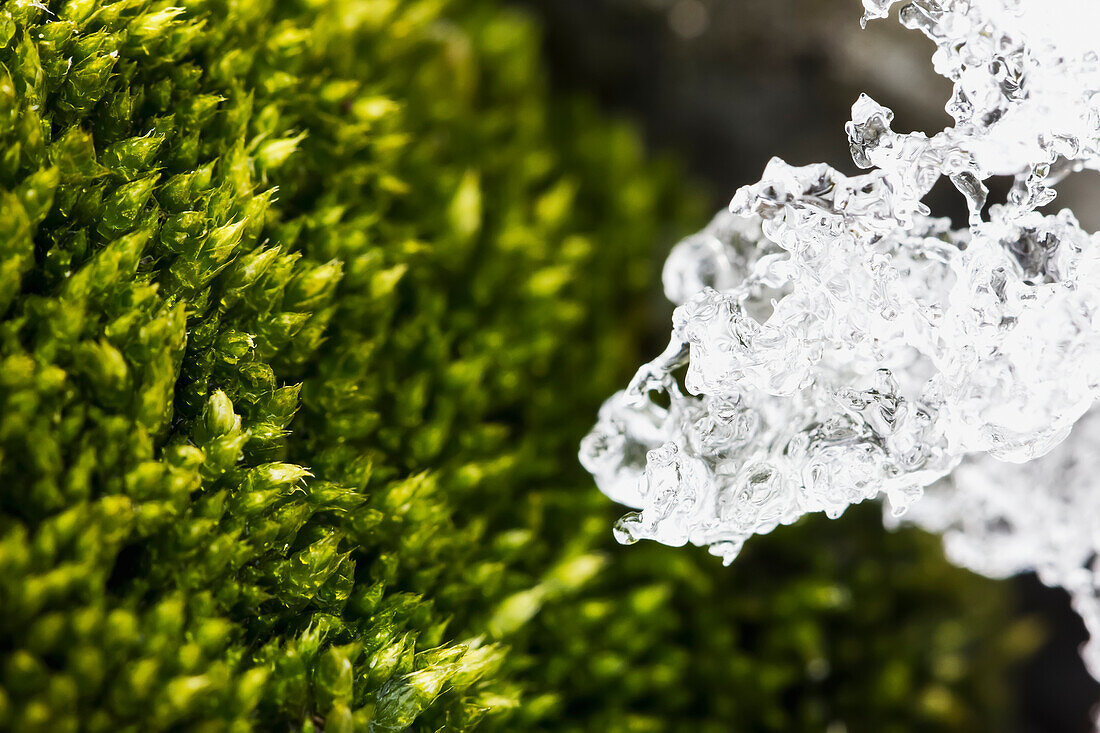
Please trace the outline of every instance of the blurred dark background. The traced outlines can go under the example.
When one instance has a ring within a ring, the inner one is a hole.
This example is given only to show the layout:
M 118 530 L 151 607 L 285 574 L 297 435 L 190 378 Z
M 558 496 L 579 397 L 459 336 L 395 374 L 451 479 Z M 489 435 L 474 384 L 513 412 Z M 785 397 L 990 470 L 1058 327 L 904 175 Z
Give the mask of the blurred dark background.
M 858 93 L 865 92 L 895 111 L 894 130 L 935 132 L 952 122 L 942 108 L 950 93 L 950 82 L 934 74 L 929 59 L 934 46 L 918 32 L 905 30 L 895 20 L 873 22 L 865 32 L 860 30 L 861 0 L 516 0 L 542 18 L 553 80 L 560 88 L 592 95 L 607 109 L 638 121 L 652 150 L 676 154 L 711 196 L 715 210 L 725 205 L 737 187 L 757 180 L 769 157 L 778 156 L 795 165 L 824 162 L 854 174 L 843 128 Z M 1020 714 L 1015 733 L 1084 733 L 1091 730 L 1088 711 L 1100 698 L 1100 687 L 1085 671 L 1076 649 L 1087 637 L 1064 592 L 1043 587 L 1032 575 L 1011 580 L 1021 614 L 1037 616 L 1046 630 L 1046 642 L 1032 658 L 1013 672 Z M 1075 177 L 1063 184 L 1052 210 L 1069 206 L 1090 231 L 1100 227 L 1096 176 Z M 949 216 L 959 225 L 966 219 L 962 197 L 942 180 L 928 200 L 936 215 Z M 654 349 L 666 338 L 671 306 L 657 305 Z M 993 181 L 991 200 L 1003 199 L 1007 186 Z

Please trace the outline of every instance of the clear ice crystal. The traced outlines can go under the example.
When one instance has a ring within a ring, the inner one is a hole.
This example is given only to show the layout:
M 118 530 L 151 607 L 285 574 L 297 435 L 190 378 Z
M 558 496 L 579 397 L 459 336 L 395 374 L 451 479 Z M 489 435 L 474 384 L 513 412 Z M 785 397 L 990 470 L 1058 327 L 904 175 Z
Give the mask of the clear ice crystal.
M 1100 490 L 1100 408 L 1092 408 L 1100 392 L 1100 240 L 1081 228 L 1069 210 L 1046 216 L 1036 210 L 1055 199 L 1054 186 L 1070 172 L 1100 168 L 1100 4 L 1097 0 L 914 0 L 900 9 L 901 22 L 934 40 L 933 68 L 955 84 L 946 108 L 955 124 L 936 134 L 894 132 L 892 111 L 862 94 L 846 128 L 854 163 L 869 172 L 849 177 L 823 164 L 797 167 L 772 158 L 759 183 L 743 187 L 704 230 L 675 245 L 662 272 L 666 296 L 675 304 L 670 345 L 602 406 L 597 424 L 581 445 L 580 459 L 606 495 L 635 509 L 616 524 L 615 534 L 625 544 L 648 538 L 672 545 L 699 544 L 731 563 L 747 539 L 817 511 L 837 518 L 851 504 L 882 496 L 889 524 L 904 520 L 944 533 L 947 552 L 959 564 L 993 576 L 1035 570 L 1046 583 L 1066 588 L 1095 638 L 1083 652 L 1092 673 L 1100 679 Z M 970 211 L 969 228 L 954 231 L 946 219 L 934 218 L 922 199 L 944 175 L 964 195 Z M 1006 202 L 986 208 L 986 179 L 1007 174 L 1016 180 Z M 895 0 L 864 0 L 865 20 L 886 17 Z

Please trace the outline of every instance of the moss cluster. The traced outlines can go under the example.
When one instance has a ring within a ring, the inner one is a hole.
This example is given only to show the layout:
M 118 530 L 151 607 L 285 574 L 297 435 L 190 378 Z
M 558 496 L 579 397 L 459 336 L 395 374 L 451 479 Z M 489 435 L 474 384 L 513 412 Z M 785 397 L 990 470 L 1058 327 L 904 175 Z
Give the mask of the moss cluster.
M 944 566 L 933 539 L 909 532 L 885 536 L 866 512 L 834 525 L 809 524 L 764 541 L 729 572 L 699 554 L 653 547 L 623 551 L 609 546 L 609 508 L 574 465 L 575 443 L 634 355 L 639 316 L 630 311 L 651 271 L 649 252 L 663 226 L 687 221 L 696 211 L 668 168 L 645 161 L 633 133 L 547 91 L 531 22 L 489 0 L 11 0 L 0 6 L 0 729 L 20 731 L 283 730 L 367 731 L 560 730 L 817 730 L 841 720 L 852 730 L 970 729 L 1002 704 L 996 671 L 1009 653 L 1001 597 L 986 583 Z

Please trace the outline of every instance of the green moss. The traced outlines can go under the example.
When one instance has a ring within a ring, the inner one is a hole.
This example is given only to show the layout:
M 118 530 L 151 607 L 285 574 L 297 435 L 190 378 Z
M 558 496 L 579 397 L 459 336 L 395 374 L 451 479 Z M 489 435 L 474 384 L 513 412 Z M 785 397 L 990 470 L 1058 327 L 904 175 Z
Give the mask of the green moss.
M 972 729 L 1004 709 L 998 673 L 1008 655 L 1003 602 L 993 586 L 945 566 L 932 539 L 915 533 L 884 534 L 866 511 L 837 524 L 808 523 L 763 541 L 730 571 L 697 554 L 654 547 L 624 550 L 609 544 L 609 508 L 575 465 L 575 446 L 598 404 L 633 362 L 652 248 L 700 213 L 669 167 L 645 161 L 635 134 L 579 104 L 548 95 L 531 22 L 487 0 L 140 0 L 11 1 L 0 7 L 0 728 L 22 731 L 129 730 L 485 730 L 817 730 L 838 719 L 854 730 Z

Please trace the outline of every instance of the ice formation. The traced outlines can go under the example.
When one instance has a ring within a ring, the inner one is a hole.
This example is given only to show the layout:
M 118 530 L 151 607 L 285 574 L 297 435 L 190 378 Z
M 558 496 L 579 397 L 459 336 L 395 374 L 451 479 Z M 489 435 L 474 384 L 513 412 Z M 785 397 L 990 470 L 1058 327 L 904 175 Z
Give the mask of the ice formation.
M 893 132 L 891 111 L 864 95 L 855 102 L 847 129 L 854 162 L 869 173 L 849 177 L 825 165 L 795 167 L 773 158 L 759 183 L 737 190 L 728 210 L 671 251 L 663 275 L 666 296 L 676 304 L 670 346 L 602 407 L 597 424 L 582 444 L 580 458 L 607 496 L 634 509 L 614 529 L 621 542 L 653 539 L 670 545 L 702 544 L 729 563 L 748 538 L 817 511 L 836 518 L 851 504 L 883 495 L 889 522 L 905 520 L 943 533 L 952 560 L 990 576 L 1035 570 L 1046 583 L 1067 588 L 1094 638 L 1082 652 L 1093 676 L 1100 677 L 1100 409 L 1091 409 L 1100 392 L 1100 238 L 1083 230 L 1068 209 L 1050 216 L 1036 210 L 1055 199 L 1054 185 L 1067 174 L 1100 165 L 1100 0 L 915 0 L 900 9 L 901 22 L 935 41 L 934 69 L 954 82 L 947 109 L 955 124 L 934 135 Z M 941 176 L 949 177 L 969 204 L 970 226 L 962 231 L 932 216 L 922 199 Z M 1016 181 L 1005 203 L 985 208 L 988 177 L 1012 175 Z M 886 16 L 895 0 L 864 0 L 865 20 Z

